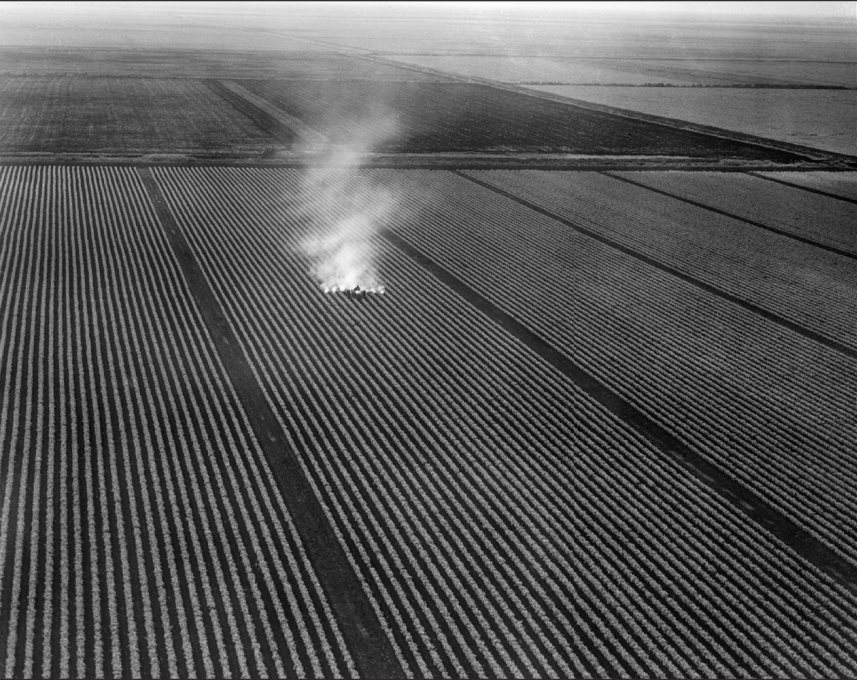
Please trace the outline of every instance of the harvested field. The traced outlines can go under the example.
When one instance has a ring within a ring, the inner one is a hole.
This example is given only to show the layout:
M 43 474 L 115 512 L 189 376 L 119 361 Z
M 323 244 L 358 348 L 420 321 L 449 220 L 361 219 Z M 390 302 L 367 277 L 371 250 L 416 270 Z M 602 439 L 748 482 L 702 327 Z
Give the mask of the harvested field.
M 55 78 L 0 78 L 0 152 L 73 152 L 134 154 L 162 152 L 166 153 L 219 152 L 258 155 L 266 146 L 276 144 L 277 140 L 262 130 L 199 82 L 191 80 L 59 77 Z
M 857 91 L 780 89 L 694 88 L 643 88 L 584 86 L 530 86 L 536 90 L 610 106 L 739 132 L 851 155 L 857 154 L 857 138 L 854 134 L 854 121 L 857 117 Z
M 240 81 L 241 85 L 340 144 L 349 145 L 360 139 L 375 142 L 371 149 L 382 152 L 514 151 L 705 157 L 769 158 L 787 160 L 795 157 L 785 153 L 579 108 L 481 85 L 425 83 L 400 83 L 277 81 Z

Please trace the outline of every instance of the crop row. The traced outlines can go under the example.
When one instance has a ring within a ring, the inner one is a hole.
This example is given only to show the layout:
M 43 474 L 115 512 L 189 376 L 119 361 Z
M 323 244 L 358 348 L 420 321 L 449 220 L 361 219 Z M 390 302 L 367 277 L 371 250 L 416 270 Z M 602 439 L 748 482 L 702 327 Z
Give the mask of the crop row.
M 391 226 L 422 251 L 516 318 L 655 420 L 851 559 L 857 554 L 857 512 L 852 491 L 856 471 L 851 453 L 857 443 L 853 406 L 857 385 L 855 360 L 794 333 L 662 271 L 576 233 L 565 226 L 447 172 L 415 171 L 407 173 L 381 173 L 378 177 L 408 196 Z
M 4 168 L 0 177 L 0 675 L 7 677 L 135 677 L 353 675 L 353 669 L 312 568 L 223 373 L 178 266 L 135 171 L 129 168 Z
M 853 171 L 843 172 L 821 171 L 808 171 L 806 172 L 768 172 L 762 173 L 764 176 L 840 196 L 846 199 L 857 200 L 857 172 Z
M 788 155 L 743 144 L 594 111 L 482 85 L 459 83 L 341 81 L 281 81 L 241 80 L 240 84 L 340 144 L 371 144 L 374 151 L 391 152 L 426 152 L 515 149 L 556 152 L 641 154 L 755 158 Z
M 227 149 L 237 151 L 259 150 L 275 140 L 198 81 L 191 80 L 64 77 L 16 77 L 0 79 L 0 150 L 18 152 L 94 152 L 105 151 L 135 153 L 159 151 L 173 153 Z
M 373 196 L 389 195 L 397 173 L 330 173 L 321 180 L 296 170 L 158 168 L 153 171 L 322 503 L 409 675 L 753 675 L 851 672 L 855 598 L 795 556 L 598 405 L 569 380 L 399 252 L 377 240 L 388 295 L 365 302 L 325 296 L 311 276 L 300 243 L 351 217 L 347 196 L 365 196 L 361 211 L 372 211 Z M 430 194 L 411 187 L 388 218 L 405 234 L 443 229 L 469 259 L 505 271 L 513 285 L 527 279 L 483 237 L 476 243 L 463 234 L 482 229 L 477 215 L 457 207 L 443 214 L 455 223 L 442 225 L 416 208 L 456 200 L 435 183 Z
M 559 216 L 719 289 L 842 344 L 857 349 L 857 336 L 852 320 L 857 314 L 857 275 L 851 258 L 823 250 L 681 201 L 596 173 L 578 173 L 488 171 L 469 174 L 522 198 Z M 712 192 L 720 185 L 712 182 Z
M 774 228 L 852 253 L 857 258 L 857 231 L 852 227 L 857 221 L 857 205 L 786 186 L 744 173 L 678 172 L 624 172 L 621 176 L 704 204 Z M 787 173 L 788 177 L 797 176 L 803 177 L 806 173 Z

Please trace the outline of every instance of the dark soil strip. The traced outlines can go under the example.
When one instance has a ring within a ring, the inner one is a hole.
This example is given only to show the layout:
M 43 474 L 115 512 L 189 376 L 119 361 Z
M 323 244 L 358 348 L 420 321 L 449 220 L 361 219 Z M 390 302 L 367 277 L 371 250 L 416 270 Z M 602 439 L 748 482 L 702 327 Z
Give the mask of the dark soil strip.
M 391 645 L 382 628 L 323 511 L 267 400 L 215 295 L 171 213 L 162 193 L 149 169 L 140 169 L 139 173 L 188 283 L 227 375 L 241 403 L 285 502 L 290 512 L 321 583 L 340 624 L 345 641 L 360 677 L 403 677 L 404 673 L 396 659 Z
M 571 359 L 530 330 L 525 325 L 484 297 L 466 283 L 395 233 L 387 231 L 382 234 L 387 240 L 440 280 L 468 302 L 562 373 L 602 406 L 638 432 L 660 450 L 690 472 L 697 479 L 804 558 L 853 592 L 857 593 L 857 568 L 800 526 L 777 510 L 768 502 L 688 446 L 629 402 L 595 379 Z
M 702 281 L 600 234 L 581 226 L 524 199 L 488 183 L 457 171 L 452 171 L 457 175 L 518 203 L 527 208 L 563 224 L 599 242 L 609 246 L 627 255 L 670 274 L 703 290 L 748 310 L 801 335 L 853 358 L 857 358 L 857 349 L 840 343 L 817 332 L 809 329 L 734 295 Z
M 851 258 L 857 258 L 857 253 L 833 247 L 757 221 L 685 197 L 679 194 L 650 186 L 644 183 L 608 172 L 600 172 L 606 176 L 636 186 L 646 189 L 655 193 L 676 199 L 693 206 L 705 209 L 723 216 L 740 221 L 752 226 L 757 227 L 836 254 Z
M 826 197 L 844 201 L 851 203 L 857 204 L 857 199 L 843 196 L 815 188 L 764 175 L 754 172 L 747 172 L 749 174 L 762 179 L 805 191 L 821 195 Z
M 217 80 L 207 79 L 202 81 L 209 89 L 225 100 L 237 110 L 247 116 L 257 127 L 283 142 L 291 144 L 296 137 L 293 130 L 259 107 L 230 90 Z

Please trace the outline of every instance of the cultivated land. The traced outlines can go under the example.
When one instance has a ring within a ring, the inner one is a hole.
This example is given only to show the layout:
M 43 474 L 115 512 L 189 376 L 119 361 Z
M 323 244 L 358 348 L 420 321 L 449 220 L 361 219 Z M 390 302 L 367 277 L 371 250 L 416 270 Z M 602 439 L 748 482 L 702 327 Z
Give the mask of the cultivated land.
M 158 152 L 183 153 L 208 153 L 224 148 L 243 156 L 257 154 L 276 141 L 199 82 L 187 80 L 72 76 L 68 77 L 22 77 L 0 78 L 0 153 L 31 152 L 55 153 L 70 152 L 103 153 L 130 155 Z
M 671 120 L 530 92 L 518 84 L 561 77 L 563 64 L 603 78 L 665 76 L 700 87 L 626 87 L 644 93 L 709 93 L 709 83 L 726 78 L 750 115 L 771 91 L 784 98 L 796 81 L 844 83 L 851 46 L 836 27 L 595 21 L 373 16 L 374 22 L 318 9 L 292 18 L 187 9 L 183 20 L 162 9 L 118 22 L 101 48 L 38 48 L 74 22 L 9 20 L 21 38 L 0 52 L 0 677 L 851 677 L 857 675 L 857 469 L 856 184 L 850 147 L 783 143 L 662 114 Z M 386 294 L 354 298 L 322 292 L 307 246 L 333 237 L 373 254 Z M 89 18 L 60 45 L 84 45 L 106 27 Z M 779 84 L 778 59 L 804 63 Z M 843 92 L 819 89 L 818 103 Z
M 700 88 L 644 88 L 537 85 L 532 87 L 540 91 L 618 108 L 720 128 L 851 155 L 857 154 L 853 122 L 857 116 L 857 91 L 853 90 Z

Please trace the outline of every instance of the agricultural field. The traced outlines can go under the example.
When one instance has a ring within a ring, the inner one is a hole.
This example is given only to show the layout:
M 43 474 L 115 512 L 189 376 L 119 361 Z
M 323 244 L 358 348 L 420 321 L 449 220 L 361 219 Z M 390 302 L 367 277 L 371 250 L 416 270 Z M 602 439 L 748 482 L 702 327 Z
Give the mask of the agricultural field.
M 683 202 L 679 198 L 653 193 L 644 186 L 633 185 L 600 173 L 521 171 L 486 171 L 467 174 L 589 231 L 653 259 L 664 266 L 678 270 L 780 317 L 790 320 L 857 351 L 857 334 L 852 319 L 857 318 L 857 277 L 852 267 L 857 254 L 852 228 L 855 206 L 846 203 L 827 225 L 827 229 L 850 246 L 849 250 L 835 252 L 816 247 L 813 240 L 798 240 L 780 231 L 773 232 L 763 227 L 749 228 L 747 221 Z M 730 175 L 714 181 L 710 178 L 702 191 L 722 193 L 733 207 L 737 201 L 728 192 Z M 645 173 L 654 187 L 681 185 L 671 173 Z M 804 197 L 792 190 L 790 202 L 802 202 Z M 773 186 L 775 193 L 784 187 L 759 179 L 760 183 Z M 820 196 L 825 201 L 840 209 L 839 203 Z M 781 199 L 784 209 L 789 202 Z M 765 224 L 777 225 L 772 219 Z
M 797 88 L 806 87 L 857 88 L 857 70 L 852 63 L 834 63 L 806 61 L 735 59 L 721 61 L 716 59 L 700 60 L 660 60 L 642 61 L 620 60 L 619 66 L 647 76 L 651 81 L 660 82 L 659 76 L 680 81 L 688 85 L 694 84 L 715 86 L 719 85 L 772 86 Z
M 112 49 L 0 47 L 0 76 L 55 76 L 201 79 L 213 77 L 222 78 L 320 79 L 331 80 L 356 79 L 379 80 L 446 80 L 418 72 L 364 59 L 353 59 L 330 52 L 330 48 L 315 48 L 302 44 L 299 49 L 262 52 L 257 51 L 174 49 Z
M 613 4 L 596 12 L 560 3 L 448 6 L 445 15 L 433 4 L 178 3 L 30 6 L 11 2 L 0 26 L 0 677 L 575 678 L 857 678 L 857 231 L 857 154 L 853 139 L 856 44 L 840 3 L 788 6 L 806 17 L 778 17 L 773 3 L 729 17 L 711 3 L 676 3 L 667 14 L 644 9 L 619 17 Z
M 357 668 L 354 631 L 337 603 L 350 584 L 318 562 L 320 536 L 307 538 L 307 509 L 284 491 L 266 445 L 254 438 L 260 411 L 284 434 L 280 453 L 306 481 L 390 647 L 390 660 L 402 675 L 549 675 L 851 675 L 857 601 L 839 578 L 787 541 L 800 534 L 847 562 L 856 558 L 857 511 L 848 461 L 857 439 L 852 410 L 857 381 L 856 358 L 694 284 L 696 255 L 685 246 L 681 279 L 641 257 L 640 242 L 618 249 L 466 178 L 495 183 L 530 199 L 550 183 L 540 173 L 202 168 L 43 167 L 3 168 L 0 179 L 3 406 L 0 424 L 2 480 L 1 662 L 7 675 L 216 674 L 346 674 Z M 312 278 L 301 244 L 357 210 L 378 215 L 382 230 L 371 236 L 390 294 L 360 303 L 324 295 Z M 704 477 L 667 454 L 654 431 L 673 432 L 679 447 L 735 477 L 745 493 L 790 529 L 771 535 Z M 637 189 L 597 173 L 549 173 L 599 195 L 592 182 Z M 396 211 L 384 213 L 370 198 L 383 190 L 396 197 Z M 218 317 L 227 322 L 239 350 L 227 350 Z M 729 244 L 712 215 L 711 241 Z M 600 206 L 591 209 L 602 221 L 622 221 Z M 353 198 L 353 204 L 328 202 L 329 191 Z M 99 543 L 97 527 L 109 527 L 111 545 Z M 185 520 L 164 511 L 177 503 Z
M 420 153 L 449 151 L 524 152 L 677 156 L 695 157 L 706 156 L 786 160 L 794 157 L 786 153 L 593 111 L 485 86 L 459 83 L 400 83 L 357 81 L 337 83 L 303 80 L 299 81 L 240 81 L 242 86 L 341 145 L 369 140 L 372 149 L 379 152 Z
M 844 201 L 830 200 L 829 194 L 840 194 L 848 198 L 847 187 L 855 184 L 853 180 L 849 183 L 845 173 L 772 173 L 763 174 L 695 172 L 623 172 L 615 175 L 663 192 L 668 195 L 723 212 L 738 219 L 762 225 L 768 229 L 848 256 L 857 257 L 857 233 L 852 226 L 857 223 L 857 205 Z M 816 188 L 826 194 L 814 194 L 804 191 L 794 191 L 793 180 L 810 188 Z M 775 183 L 769 179 L 780 179 L 788 184 Z
M 684 84 L 684 80 L 660 75 L 653 77 L 645 73 L 637 73 L 623 67 L 623 61 L 617 64 L 556 58 L 506 55 L 501 56 L 487 55 L 468 56 L 464 55 L 441 56 L 425 55 L 396 55 L 388 57 L 396 62 L 409 64 L 422 68 L 438 70 L 466 77 L 473 77 L 512 83 L 611 84 L 632 85 L 643 85 L 657 83 L 676 85 Z
M 761 173 L 765 177 L 790 184 L 815 190 L 836 197 L 840 197 L 846 200 L 857 200 L 857 172 L 831 172 L 820 171 L 816 172 L 791 173 L 783 172 L 775 172 Z
M 419 196 L 445 195 L 446 201 L 415 200 L 416 225 L 404 220 L 396 229 L 427 256 L 569 356 L 581 361 L 589 373 L 597 376 L 688 442 L 692 441 L 761 491 L 773 494 L 779 507 L 787 507 L 792 497 L 802 499 L 789 511 L 797 521 L 834 531 L 827 540 L 842 551 L 853 545 L 855 509 L 849 483 L 834 491 L 834 481 L 823 469 L 843 471 L 856 434 L 849 384 L 855 379 L 853 351 L 836 350 L 700 285 L 692 273 L 697 256 L 689 248 L 679 277 L 650 260 L 575 230 L 511 200 L 453 174 L 433 173 L 429 191 Z M 810 449 L 820 476 L 806 475 Z M 414 186 L 429 183 L 428 171 L 413 177 Z M 743 250 L 745 260 L 759 257 L 755 251 Z M 466 255 L 477 247 L 483 255 L 477 259 Z M 819 392 L 820 385 L 843 387 L 832 391 Z M 823 421 L 831 430 L 818 431 L 815 424 Z M 799 518 L 803 506 L 813 509 Z
M 126 154 L 211 152 L 225 149 L 243 155 L 257 155 L 276 140 L 199 82 L 194 80 L 60 77 L 7 77 L 0 80 L 0 153 L 30 152 L 54 153 L 73 152 Z
M 854 134 L 853 122 L 857 116 L 857 92 L 851 90 L 703 88 L 637 88 L 601 86 L 547 86 L 529 86 L 536 90 L 622 109 L 720 128 L 849 155 L 857 155 L 857 139 Z
M 528 84 L 670 86 L 708 86 L 853 88 L 857 87 L 857 71 L 852 63 L 826 63 L 774 60 L 683 60 L 655 59 L 541 57 L 510 55 L 419 55 L 398 54 L 387 56 L 397 62 L 459 75 L 513 83 Z

